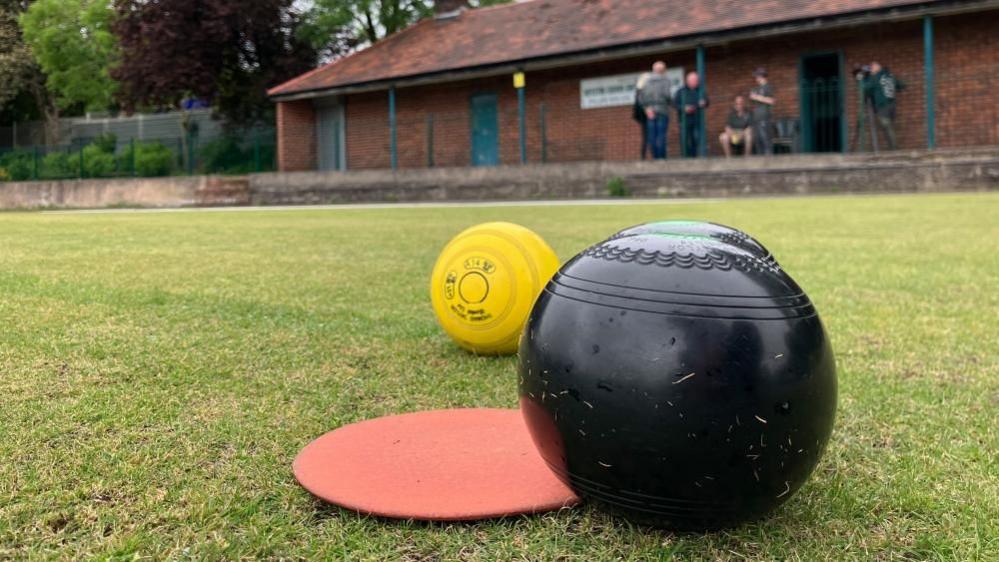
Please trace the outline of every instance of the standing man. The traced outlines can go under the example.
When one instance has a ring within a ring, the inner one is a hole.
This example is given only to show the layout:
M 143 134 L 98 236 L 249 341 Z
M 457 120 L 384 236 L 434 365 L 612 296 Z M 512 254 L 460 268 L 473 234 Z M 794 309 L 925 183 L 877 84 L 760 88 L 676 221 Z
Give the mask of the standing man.
M 662 61 L 656 61 L 653 65 L 651 73 L 639 91 L 639 100 L 647 118 L 647 138 L 651 146 L 653 159 L 665 159 L 667 151 L 667 133 L 669 118 L 669 109 L 671 104 L 670 87 L 669 81 L 666 75 L 666 64 Z
M 684 86 L 677 91 L 674 100 L 674 104 L 677 109 L 680 124 L 679 129 L 682 152 L 685 157 L 691 158 L 699 156 L 701 124 L 703 118 L 704 110 L 708 107 L 709 102 L 705 92 L 700 87 L 698 72 L 692 71 L 687 73 Z
M 768 81 L 767 71 L 763 68 L 758 68 L 753 72 L 757 85 L 750 92 L 749 97 L 752 103 L 752 118 L 754 130 L 753 139 L 754 146 L 758 147 L 760 154 L 773 155 L 773 148 L 771 132 L 772 126 L 772 111 L 775 100 L 772 87 Z
M 905 88 L 904 84 L 876 61 L 870 63 L 871 76 L 867 81 L 868 93 L 873 105 L 877 123 L 888 143 L 889 149 L 895 150 L 897 146 L 894 124 L 896 113 L 896 93 Z

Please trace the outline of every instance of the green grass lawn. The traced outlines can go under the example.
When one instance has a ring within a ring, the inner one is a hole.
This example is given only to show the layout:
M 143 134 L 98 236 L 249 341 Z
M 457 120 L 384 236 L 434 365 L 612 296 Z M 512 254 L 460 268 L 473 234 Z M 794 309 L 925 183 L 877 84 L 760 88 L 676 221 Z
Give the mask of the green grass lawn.
M 433 560 L 657 560 L 675 555 L 697 559 L 999 559 L 999 193 L 958 195 L 760 199 L 673 205 L 383 209 L 97 214 L 0 213 L 0 558 L 322 558 Z M 478 358 L 458 350 L 436 327 L 426 290 L 434 259 L 447 240 L 464 227 L 486 220 L 511 220 L 544 235 L 563 260 L 626 225 L 667 218 L 707 219 L 743 228 L 762 240 L 817 304 L 837 352 L 840 386 L 838 418 L 830 446 L 809 484 L 768 519 L 718 534 L 678 534 L 639 528 L 590 508 L 473 524 L 424 524 L 376 520 L 325 506 L 301 489 L 292 478 L 290 462 L 305 443 L 339 425 L 391 413 L 433 408 L 477 406 L 516 407 L 515 359 Z

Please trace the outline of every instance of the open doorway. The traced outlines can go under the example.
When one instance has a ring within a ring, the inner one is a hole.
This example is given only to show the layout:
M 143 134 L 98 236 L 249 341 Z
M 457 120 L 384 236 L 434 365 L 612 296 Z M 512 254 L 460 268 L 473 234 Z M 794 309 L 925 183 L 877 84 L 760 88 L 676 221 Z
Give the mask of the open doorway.
M 799 69 L 799 80 L 801 104 L 801 129 L 803 150 L 807 152 L 840 152 L 844 150 L 845 132 L 845 120 L 842 65 L 842 57 L 839 52 L 812 54 L 802 56 Z

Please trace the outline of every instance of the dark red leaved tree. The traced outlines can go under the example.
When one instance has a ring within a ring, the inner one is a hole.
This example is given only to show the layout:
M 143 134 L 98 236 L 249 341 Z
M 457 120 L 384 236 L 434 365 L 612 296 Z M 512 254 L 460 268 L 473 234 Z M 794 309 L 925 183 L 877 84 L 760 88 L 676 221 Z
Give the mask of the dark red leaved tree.
M 115 0 L 117 18 L 113 30 L 119 41 L 121 61 L 112 71 L 112 76 L 120 82 L 120 100 L 126 108 L 147 107 L 176 107 L 185 97 L 209 100 L 229 126 L 243 126 L 272 119 L 273 108 L 266 96 L 266 89 L 313 68 L 316 61 L 316 50 L 298 36 L 300 18 L 293 8 L 294 0 L 255 0 L 251 2 L 232 0 Z

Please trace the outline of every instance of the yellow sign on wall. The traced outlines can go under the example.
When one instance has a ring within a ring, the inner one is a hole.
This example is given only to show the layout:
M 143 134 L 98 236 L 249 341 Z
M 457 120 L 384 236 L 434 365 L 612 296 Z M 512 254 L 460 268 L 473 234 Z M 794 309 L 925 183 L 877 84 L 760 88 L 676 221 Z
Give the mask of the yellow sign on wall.
M 525 87 L 525 74 L 522 72 L 517 72 L 513 74 L 513 84 L 514 88 L 520 89 Z

